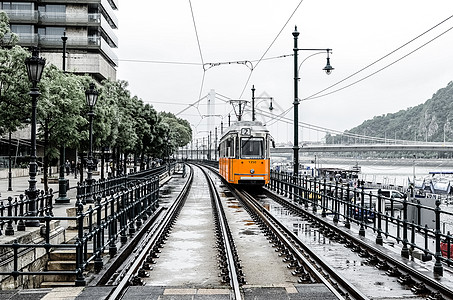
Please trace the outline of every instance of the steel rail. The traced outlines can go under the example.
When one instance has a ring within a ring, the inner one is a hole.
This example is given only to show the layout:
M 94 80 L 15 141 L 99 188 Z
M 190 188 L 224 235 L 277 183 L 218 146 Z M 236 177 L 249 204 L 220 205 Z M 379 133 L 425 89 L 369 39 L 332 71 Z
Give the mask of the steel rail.
M 224 242 L 227 260 L 230 277 L 230 285 L 233 290 L 234 299 L 238 300 L 242 299 L 240 289 L 240 284 L 238 278 L 238 271 L 236 267 L 234 258 L 233 249 L 231 248 L 232 242 L 228 233 L 229 231 L 225 214 L 221 201 L 219 194 L 216 188 L 213 180 L 205 169 L 199 166 L 203 172 L 207 179 L 211 195 L 211 196 L 215 201 L 215 208 L 219 213 L 219 224 L 222 235 Z
M 132 265 L 125 270 L 126 272 L 122 279 L 109 295 L 109 299 L 117 300 L 122 298 L 126 289 L 129 285 L 134 274 L 136 274 L 146 255 L 148 255 L 149 250 L 155 246 L 167 227 L 171 224 L 178 212 L 182 208 L 193 181 L 193 169 L 190 167 L 189 177 L 181 192 L 169 209 L 162 220 L 153 231 L 148 233 L 144 240 L 146 240 L 146 244 L 139 254 L 134 257 Z
M 236 189 L 236 191 L 244 201 L 259 217 L 278 237 L 279 240 L 284 243 L 297 258 L 299 261 L 303 262 L 304 266 L 308 268 L 310 273 L 312 274 L 322 283 L 339 299 L 350 299 L 349 295 L 355 299 L 368 300 L 369 298 L 361 292 L 319 257 L 303 244 L 299 242 L 297 236 L 285 227 L 281 225 L 279 221 L 258 203 L 250 194 L 243 190 Z M 306 256 L 300 249 L 302 248 L 312 259 L 314 259 L 317 264 L 321 265 L 323 270 L 327 272 L 329 276 L 335 279 L 339 285 L 347 291 L 346 298 L 338 289 L 338 287 L 331 283 Z
M 315 215 L 290 201 L 283 199 L 279 196 L 268 190 L 265 192 L 273 199 L 282 205 L 292 210 L 299 212 L 340 235 L 367 250 L 370 254 L 374 254 L 384 260 L 397 267 L 400 271 L 411 275 L 418 280 L 426 284 L 430 287 L 449 297 L 453 294 L 453 289 L 452 289 L 414 269 L 407 265 L 404 260 L 411 261 L 402 257 L 401 258 L 403 261 L 398 260 L 375 247 L 373 247 L 364 241 L 343 230 L 342 230 L 330 223 L 326 220 Z

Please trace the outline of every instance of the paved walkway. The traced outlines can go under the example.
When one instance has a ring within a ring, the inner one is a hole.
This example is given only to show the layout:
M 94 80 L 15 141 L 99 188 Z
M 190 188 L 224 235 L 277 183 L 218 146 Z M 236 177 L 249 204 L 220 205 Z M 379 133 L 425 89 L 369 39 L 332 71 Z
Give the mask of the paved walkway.
M 13 177 L 11 187 L 12 185 L 12 191 L 8 191 L 8 178 L 0 178 L 0 199 L 5 200 L 10 196 L 14 198 L 15 197 L 19 197 L 20 194 L 24 194 L 25 190 L 27 190 L 29 186 L 29 176 L 22 176 L 18 177 Z M 76 180 L 74 174 L 65 175 L 65 179 L 69 179 L 69 185 L 70 189 L 67 193 L 69 198 L 75 201 L 77 181 L 78 182 L 81 180 L 79 175 Z M 36 186 L 37 189 L 42 190 L 44 189 L 44 185 L 41 181 L 44 175 L 39 175 L 35 177 L 37 181 Z M 59 183 L 50 183 L 48 188 L 52 188 L 55 194 L 55 198 L 59 197 L 58 196 Z M 98 175 L 93 175 L 93 179 L 98 179 L 101 177 Z M 86 172 L 83 178 L 86 179 L 87 177 Z M 57 173 L 52 175 L 59 177 Z

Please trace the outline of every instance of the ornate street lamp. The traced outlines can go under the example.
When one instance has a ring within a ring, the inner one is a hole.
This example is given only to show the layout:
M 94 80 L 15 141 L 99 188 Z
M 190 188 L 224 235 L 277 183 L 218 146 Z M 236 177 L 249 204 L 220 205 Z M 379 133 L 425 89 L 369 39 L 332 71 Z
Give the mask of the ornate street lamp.
M 89 107 L 89 114 L 88 112 L 89 120 L 89 148 L 87 166 L 87 178 L 86 180 L 88 185 L 87 192 L 88 196 L 86 200 L 87 203 L 94 203 L 94 199 L 92 193 L 92 185 L 93 181 L 92 177 L 93 165 L 93 144 L 92 124 L 94 114 L 93 109 L 96 103 L 98 96 L 98 92 L 95 88 L 95 84 L 90 82 L 90 88 L 87 90 L 85 92 L 87 104 Z
M 297 176 L 299 168 L 299 155 L 298 128 L 298 106 L 300 102 L 298 95 L 299 69 L 298 62 L 298 51 L 327 51 L 327 61 L 326 65 L 323 69 L 329 76 L 334 69 L 330 64 L 330 60 L 329 55 L 332 49 L 298 49 L 298 39 L 299 33 L 296 25 L 295 30 L 292 34 L 294 38 L 294 49 L 293 47 L 294 55 L 294 100 L 293 104 L 294 108 L 294 129 L 293 158 L 293 174 Z
M 256 121 L 255 106 L 258 107 L 259 104 L 264 100 L 270 100 L 270 103 L 268 108 L 270 112 L 271 111 L 274 109 L 272 104 L 273 98 L 274 97 L 255 97 L 255 89 L 253 84 L 252 87 L 252 121 Z M 261 101 L 255 105 L 255 100 L 263 100 Z
M 70 200 L 67 196 L 67 181 L 65 178 L 65 164 L 66 160 L 65 155 L 65 145 L 61 145 L 63 146 L 60 146 L 60 161 L 59 184 L 59 196 L 56 200 L 55 198 L 55 203 L 61 203 L 61 204 L 70 202 Z M 63 45 L 63 53 L 62 57 L 63 59 L 62 68 L 63 72 L 66 72 L 66 44 L 68 37 L 67 38 L 66 33 L 65 31 L 62 37 L 61 37 Z
M 31 131 L 31 151 L 29 167 L 29 188 L 25 192 L 28 198 L 29 203 L 28 206 L 28 216 L 37 216 L 37 200 L 39 191 L 36 188 L 37 163 L 36 150 L 36 122 L 37 99 L 40 94 L 37 85 L 41 78 L 45 63 L 45 59 L 39 57 L 39 51 L 35 46 L 32 50 L 32 56 L 25 59 L 28 77 L 32 85 L 29 94 L 32 99 L 32 108 Z M 26 226 L 38 227 L 40 224 L 38 220 L 27 220 L 25 223 Z

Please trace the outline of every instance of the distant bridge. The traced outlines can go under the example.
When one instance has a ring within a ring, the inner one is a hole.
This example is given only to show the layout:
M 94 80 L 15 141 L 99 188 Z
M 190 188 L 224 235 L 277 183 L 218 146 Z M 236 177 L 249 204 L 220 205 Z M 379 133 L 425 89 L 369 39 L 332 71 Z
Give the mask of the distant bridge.
M 434 144 L 425 143 L 423 144 L 360 144 L 346 145 L 340 144 L 308 145 L 304 145 L 299 149 L 299 153 L 328 152 L 359 152 L 374 151 L 378 152 L 393 151 L 395 152 L 400 151 L 406 151 L 419 152 L 423 151 L 446 152 L 453 152 L 453 144 Z M 179 149 L 178 154 L 183 156 L 204 158 L 208 157 L 208 149 L 189 149 Z M 271 148 L 271 154 L 275 155 L 282 154 L 293 154 L 293 147 L 277 147 L 275 148 Z M 210 158 L 217 158 L 218 154 L 214 152 L 215 147 L 212 147 L 210 153 Z
M 424 144 L 406 144 L 408 145 L 400 144 L 364 144 L 344 145 L 340 144 L 328 145 L 305 145 L 299 148 L 299 152 L 356 152 L 375 151 L 379 152 L 392 151 L 411 151 L 416 152 L 425 151 L 444 152 L 448 152 L 453 151 L 453 144 L 430 144 L 426 143 Z M 271 153 L 275 154 L 280 153 L 293 153 L 293 147 L 278 147 L 276 148 L 271 148 Z

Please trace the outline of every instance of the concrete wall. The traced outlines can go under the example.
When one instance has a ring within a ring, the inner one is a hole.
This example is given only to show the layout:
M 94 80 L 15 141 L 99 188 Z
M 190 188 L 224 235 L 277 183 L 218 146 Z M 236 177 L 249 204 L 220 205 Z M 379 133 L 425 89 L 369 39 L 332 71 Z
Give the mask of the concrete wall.
M 12 168 L 11 173 L 12 171 L 12 178 L 14 182 L 14 178 L 19 177 L 28 177 L 29 175 L 29 169 L 27 168 Z M 9 170 L 7 169 L 0 169 L 0 179 L 7 179 Z M 55 165 L 53 168 L 52 166 L 52 174 L 54 175 L 58 175 L 58 169 Z M 38 175 L 40 175 L 39 171 L 38 170 Z
M 12 178 L 19 177 L 28 176 L 29 169 L 27 168 L 13 168 L 12 171 Z M 0 169 L 0 179 L 4 179 L 8 178 L 8 174 L 9 170 L 7 169 Z
M 25 272 L 40 271 L 44 270 L 48 260 L 48 256 L 44 248 L 20 248 L 19 251 L 18 268 Z M 16 281 L 13 276 L 5 275 L 0 275 L 0 290 L 23 288 L 39 288 L 41 283 L 44 281 L 44 276 L 38 275 L 31 275 L 19 276 Z M 41 228 L 37 227 L 27 228 L 25 232 L 16 232 L 14 236 L 7 236 L 3 237 L 3 243 L 12 243 L 13 240 L 17 240 L 18 244 L 44 244 L 45 240 L 40 235 Z M 14 268 L 14 262 L 12 258 L 12 248 L 1 248 L 0 255 L 0 270 L 3 272 L 11 272 Z M 54 222 L 51 226 L 51 235 L 50 244 L 61 244 L 65 242 L 65 229 L 60 226 L 58 222 Z

